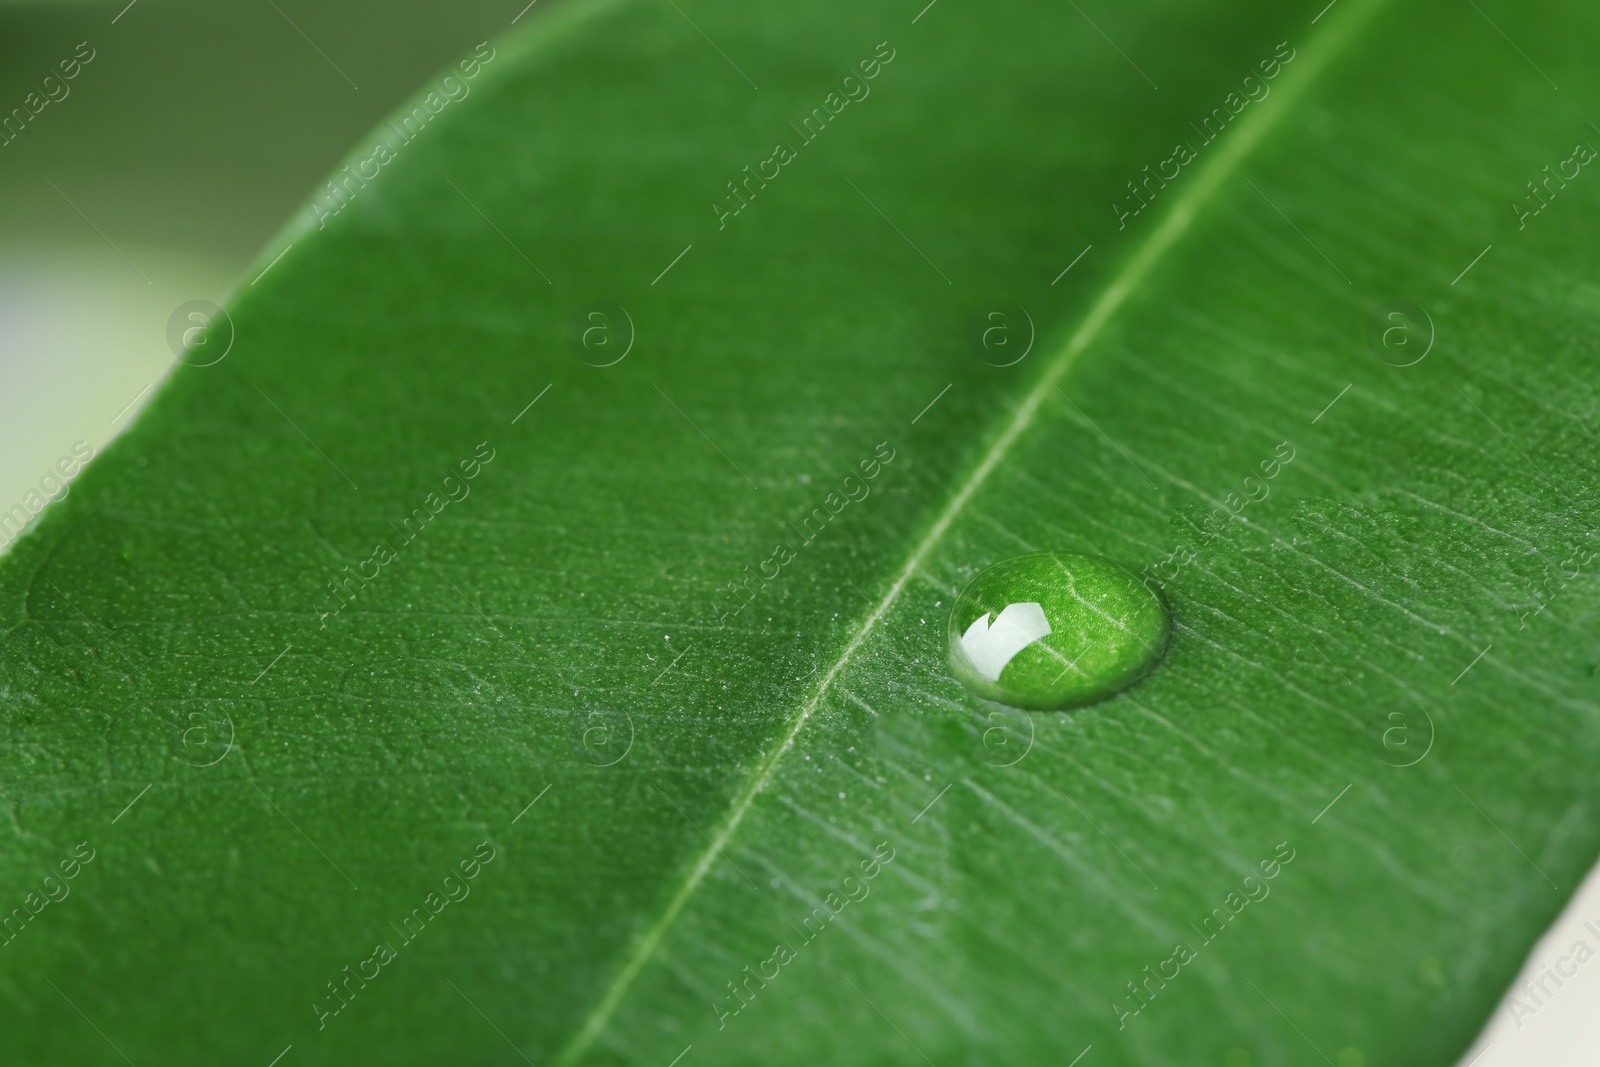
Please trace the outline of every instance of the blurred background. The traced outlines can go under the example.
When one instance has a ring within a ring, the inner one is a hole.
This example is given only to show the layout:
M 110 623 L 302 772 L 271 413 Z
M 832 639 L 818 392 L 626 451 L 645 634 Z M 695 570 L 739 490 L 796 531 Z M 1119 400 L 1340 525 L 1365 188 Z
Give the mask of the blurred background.
M 354 143 L 427 78 L 483 41 L 560 0 L 398 0 L 321 3 L 305 0 L 116 0 L 110 3 L 0 0 L 0 117 L 24 113 L 0 129 L 0 398 L 0 511 L 20 502 L 80 439 L 98 451 L 135 413 L 175 358 L 167 339 L 167 322 L 179 305 L 198 298 L 220 304 L 233 287 L 250 284 L 245 270 Z M 92 55 L 72 79 L 62 79 L 59 63 Z
M 559 0 L 350 0 L 332 5 L 303 0 L 115 0 L 111 2 L 0 2 L 0 120 L 22 110 L 0 134 L 0 364 L 0 511 L 20 502 L 80 440 L 97 451 L 131 420 L 174 361 L 167 325 L 179 306 L 198 299 L 224 305 L 230 292 L 249 283 L 256 258 L 353 144 L 437 70 Z M 1486 1067 L 1600 1063 L 1600 962 L 1573 963 L 1576 942 L 1600 954 L 1600 881 L 1593 873 L 1565 915 L 1532 954 L 1522 980 L 1544 984 L 1548 997 L 1514 987 L 1463 1064 Z M 646 0 L 662 8 L 663 23 L 681 30 L 665 0 Z M 64 81 L 58 64 L 78 59 L 77 76 Z M 1546 974 L 1568 974 L 1558 987 Z

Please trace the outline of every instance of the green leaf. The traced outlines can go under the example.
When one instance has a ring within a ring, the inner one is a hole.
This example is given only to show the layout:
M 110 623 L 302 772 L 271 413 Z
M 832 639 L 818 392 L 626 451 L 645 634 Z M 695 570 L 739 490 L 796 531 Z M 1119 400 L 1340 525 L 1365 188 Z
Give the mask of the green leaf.
M 382 125 L 241 285 L 226 359 L 174 372 L 133 427 L 1 559 L 4 839 L 0 1022 L 10 1063 L 149 1063 L 921 1063 L 1446 1064 L 1463 1050 L 1530 945 L 1596 857 L 1593 453 L 1596 181 L 1585 168 L 1597 13 L 1352 0 L 1287 15 L 1276 6 L 835 4 L 766 9 L 695 3 L 573 3 L 530 15 L 474 74 L 422 88 L 411 140 Z M 1033 550 L 1102 554 L 1160 582 L 1175 621 L 1166 660 L 1133 689 L 1075 713 L 1014 712 L 972 697 L 949 674 L 942 637 L 953 596 L 980 567 Z

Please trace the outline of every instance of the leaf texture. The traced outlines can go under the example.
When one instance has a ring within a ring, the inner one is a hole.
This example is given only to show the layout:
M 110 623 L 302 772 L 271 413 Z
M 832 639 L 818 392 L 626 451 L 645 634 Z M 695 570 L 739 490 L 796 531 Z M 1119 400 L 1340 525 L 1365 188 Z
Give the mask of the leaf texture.
M 314 1063 L 1069 1063 L 1449 1064 L 1596 856 L 1593 434 L 1597 193 L 1582 162 L 1596 13 L 1354 0 L 1297 12 L 1261 4 L 803 6 L 573 2 L 452 69 L 362 145 L 260 264 L 293 247 L 231 306 L 236 343 L 216 366 L 178 368 L 133 426 L 0 562 L 4 908 L 19 908 L 0 956 L 0 1040 L 14 1063 Z M 1075 713 L 1019 713 L 969 697 L 946 669 L 941 635 L 954 593 L 985 564 L 1040 549 L 1107 555 L 1161 582 L 1176 628 L 1164 665 L 1127 693 Z M 982 340 L 1002 308 L 1008 349 Z

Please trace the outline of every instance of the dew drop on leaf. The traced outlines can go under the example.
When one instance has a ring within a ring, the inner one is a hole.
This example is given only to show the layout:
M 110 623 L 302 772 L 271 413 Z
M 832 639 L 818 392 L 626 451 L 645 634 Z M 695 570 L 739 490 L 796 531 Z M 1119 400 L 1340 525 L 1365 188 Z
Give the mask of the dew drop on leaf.
M 1165 649 L 1172 624 L 1167 604 L 1130 570 L 1106 558 L 1071 553 L 1047 552 L 1020 556 L 986 567 L 969 582 L 953 603 L 946 634 L 948 660 L 957 679 L 978 696 L 1020 708 L 1054 710 L 1078 707 L 1104 700 L 1133 684 L 1155 667 Z

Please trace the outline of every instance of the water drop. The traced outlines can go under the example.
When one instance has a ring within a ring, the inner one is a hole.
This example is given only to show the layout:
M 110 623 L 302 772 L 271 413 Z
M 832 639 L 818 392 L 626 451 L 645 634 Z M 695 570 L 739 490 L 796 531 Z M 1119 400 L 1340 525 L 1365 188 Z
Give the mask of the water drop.
M 1170 632 L 1170 616 L 1165 602 L 1128 569 L 1102 557 L 1047 551 L 1016 557 L 985 568 L 966 585 L 954 602 L 947 627 L 947 654 L 956 678 L 977 695 L 1022 709 L 1053 710 L 1083 706 L 1108 698 L 1142 678 L 1159 662 Z

